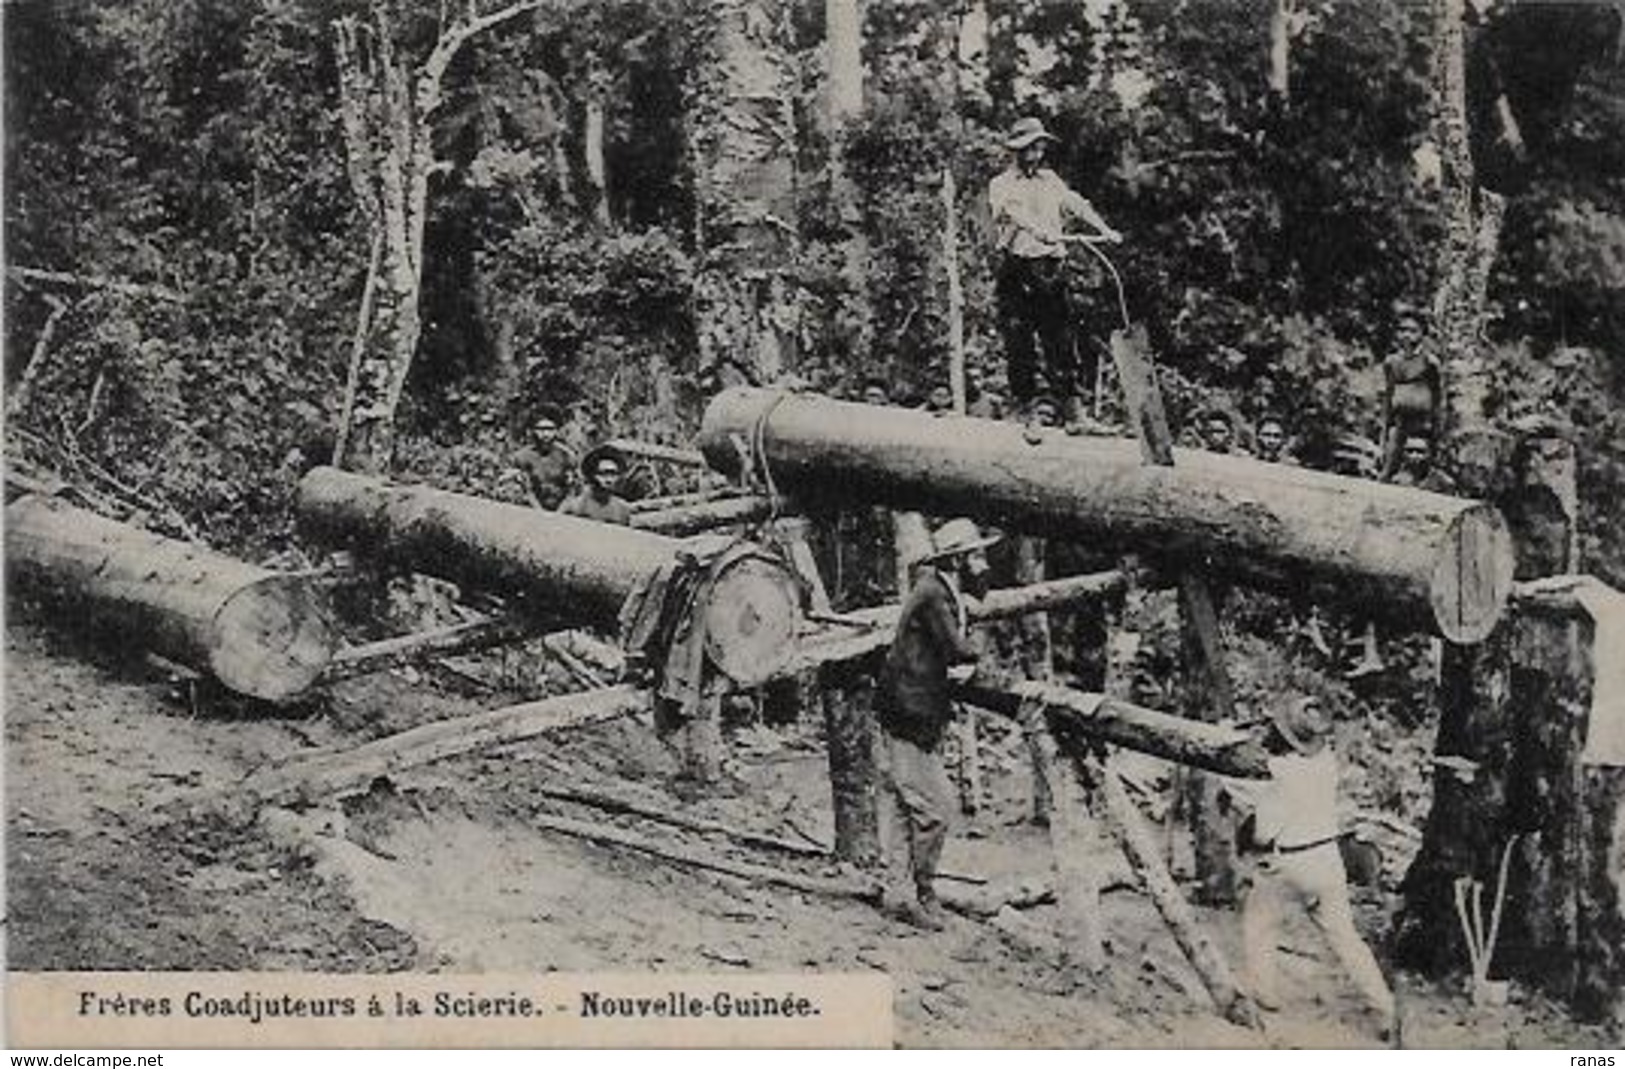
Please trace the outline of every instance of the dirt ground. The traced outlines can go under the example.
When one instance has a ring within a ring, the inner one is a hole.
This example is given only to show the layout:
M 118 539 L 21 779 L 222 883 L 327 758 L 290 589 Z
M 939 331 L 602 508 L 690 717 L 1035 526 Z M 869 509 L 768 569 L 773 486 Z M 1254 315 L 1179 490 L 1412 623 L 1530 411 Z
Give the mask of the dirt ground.
M 355 742 L 515 700 L 452 677 L 400 672 L 341 684 L 307 708 L 274 714 L 189 696 L 148 666 L 103 661 L 15 613 L 5 636 L 5 777 L 9 969 L 396 971 L 887 971 L 895 979 L 897 1039 L 902 1046 L 1376 1046 L 1371 1024 L 1307 926 L 1290 932 L 1284 963 L 1293 1000 L 1258 1033 L 1219 1020 L 1158 916 L 1113 850 L 1098 852 L 1110 942 L 1107 972 L 1080 985 L 989 923 L 956 915 L 944 934 L 914 934 L 859 902 L 809 895 L 695 870 L 536 828 L 530 817 L 540 811 L 621 827 L 758 863 L 767 859 L 690 833 L 543 797 L 540 786 L 590 786 L 787 839 L 829 841 L 827 776 L 815 727 L 751 728 L 734 738 L 742 792 L 684 803 L 670 793 L 671 757 L 643 723 L 627 721 L 432 765 L 334 811 L 289 816 L 286 828 L 200 817 L 175 802 L 205 788 L 225 789 L 262 764 L 313 747 Z M 1589 1047 L 1618 1045 L 1619 1037 L 1573 1024 L 1558 1008 L 1518 990 L 1506 1010 L 1479 1013 L 1457 992 L 1398 978 L 1408 1047 Z M 1028 790 L 1017 739 L 988 724 L 988 802 L 954 830 L 944 867 L 997 882 L 1047 877 L 1046 833 L 1024 821 Z M 1239 921 L 1234 911 L 1203 911 L 1202 921 L 1234 962 Z M 1390 895 L 1361 896 L 1361 925 L 1378 933 Z M 1053 906 L 1025 911 L 1022 928 L 1044 940 L 1054 929 Z

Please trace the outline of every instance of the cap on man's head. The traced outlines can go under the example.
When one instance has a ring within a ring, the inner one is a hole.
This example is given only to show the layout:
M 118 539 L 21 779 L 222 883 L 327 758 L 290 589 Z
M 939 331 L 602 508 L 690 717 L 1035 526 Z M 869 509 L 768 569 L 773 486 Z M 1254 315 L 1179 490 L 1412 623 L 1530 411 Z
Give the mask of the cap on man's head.
M 1004 143 L 1006 148 L 1016 152 L 1040 141 L 1059 141 L 1056 137 L 1048 132 L 1041 120 L 1036 117 L 1023 117 L 1013 125 Z

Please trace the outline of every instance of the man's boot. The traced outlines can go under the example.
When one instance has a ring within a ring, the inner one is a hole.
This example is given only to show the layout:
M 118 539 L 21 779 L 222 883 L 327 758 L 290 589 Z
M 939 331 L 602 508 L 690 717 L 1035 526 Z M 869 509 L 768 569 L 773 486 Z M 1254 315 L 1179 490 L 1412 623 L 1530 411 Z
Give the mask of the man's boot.
M 934 918 L 916 898 L 903 893 L 887 892 L 882 899 L 881 910 L 888 917 L 926 931 L 942 931 L 945 925 L 939 920 Z

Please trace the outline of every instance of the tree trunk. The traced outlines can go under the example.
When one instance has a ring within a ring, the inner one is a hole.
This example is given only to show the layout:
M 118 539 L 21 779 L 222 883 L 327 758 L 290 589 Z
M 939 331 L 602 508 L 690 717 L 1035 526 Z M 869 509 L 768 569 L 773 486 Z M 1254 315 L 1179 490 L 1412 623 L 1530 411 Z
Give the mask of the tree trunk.
M 860 500 L 948 515 L 973 514 L 1012 529 L 1107 544 L 1335 602 L 1354 594 L 1392 620 L 1464 642 L 1480 640 L 1500 617 L 1511 584 L 1512 552 L 1505 522 L 1497 510 L 1481 503 L 1239 457 L 1178 450 L 1177 468 L 1144 467 L 1135 441 L 1051 436 L 1034 446 L 1014 424 L 933 415 L 740 388 L 717 397 L 707 409 L 701 435 L 702 450 L 713 467 L 732 474 L 740 464 L 730 436 L 751 435 L 765 416 L 761 444 L 779 487 L 816 502 Z
M 835 833 L 834 853 L 837 858 L 865 868 L 876 867 L 881 859 L 879 832 L 879 781 L 875 725 L 871 712 L 873 687 L 868 670 L 871 666 L 861 661 L 826 667 L 820 673 L 826 743 L 832 795 Z
M 657 534 L 424 487 L 407 487 L 320 467 L 302 479 L 296 506 L 301 525 L 318 539 L 398 568 L 438 575 L 464 585 L 495 590 L 512 599 L 515 611 L 615 630 L 623 602 L 661 568 L 677 559 L 685 544 Z M 712 656 L 724 670 L 746 666 L 753 672 L 770 669 L 793 656 L 797 616 L 793 577 L 756 558 L 746 558 L 716 578 L 705 601 L 696 610 L 713 641 Z
M 685 536 L 720 528 L 733 527 L 762 520 L 771 514 L 772 504 L 768 499 L 754 495 L 743 497 L 735 497 L 650 511 L 635 512 L 632 516 L 632 527 L 673 536 Z
M 793 274 L 796 257 L 794 71 L 786 48 L 788 5 L 784 0 L 706 0 L 696 8 L 701 54 L 692 71 L 688 93 L 688 137 L 696 188 L 698 268 L 695 289 L 701 370 L 723 384 L 772 382 L 797 365 L 799 299 Z
M 294 698 L 314 683 L 332 656 L 336 641 L 322 591 L 305 577 L 273 572 L 188 544 L 166 539 L 48 498 L 26 496 L 5 507 L 6 555 L 12 580 L 65 611 L 61 617 L 75 624 L 104 626 L 190 668 L 207 673 L 238 693 L 273 702 Z
M 844 325 L 854 365 L 866 366 L 874 334 L 869 296 L 869 245 L 863 223 L 859 192 L 846 167 L 847 141 L 851 124 L 861 118 L 864 108 L 864 84 L 862 14 L 860 0 L 825 0 L 827 65 L 826 78 L 826 115 L 830 146 L 829 172 L 831 196 L 840 227 L 841 307 L 837 314 Z
M 396 413 L 421 334 L 420 303 L 423 248 L 431 177 L 445 166 L 433 157 L 433 120 L 442 98 L 442 79 L 451 61 L 472 36 L 538 6 L 543 0 L 522 0 L 483 15 L 473 10 L 443 29 L 429 55 L 420 61 L 397 52 L 393 8 L 386 0 L 370 0 L 368 22 L 349 15 L 334 22 L 340 120 L 351 189 L 380 253 L 370 308 L 365 300 L 357 324 L 358 354 L 339 438 L 344 444 L 339 466 L 374 474 L 387 471 L 393 458 Z
M 592 190 L 594 217 L 601 227 L 610 227 L 612 220 L 607 189 L 607 170 L 604 148 L 606 101 L 609 79 L 600 59 L 593 56 L 588 79 L 583 136 L 586 175 Z
M 1568 1001 L 1585 1019 L 1602 1020 L 1619 1010 L 1625 981 L 1625 867 L 1625 754 L 1599 759 L 1589 741 L 1607 731 L 1592 715 L 1611 697 L 1599 671 L 1613 650 L 1600 648 L 1600 627 L 1571 595 L 1519 598 L 1489 641 L 1473 649 L 1446 647 L 1434 794 L 1421 848 L 1405 879 L 1405 905 L 1397 923 L 1401 959 L 1435 976 L 1466 968 L 1468 956 L 1455 919 L 1454 884 L 1459 877 L 1473 877 L 1493 892 L 1503 851 L 1511 845 L 1506 914 L 1492 963 L 1493 975 L 1524 980 Z M 1519 549 L 1521 579 L 1572 571 L 1574 468 L 1562 460 L 1566 443 L 1535 440 L 1521 444 L 1522 466 L 1508 474 L 1505 500 Z M 1560 591 L 1589 587 L 1610 596 L 1594 579 L 1576 577 L 1544 581 Z

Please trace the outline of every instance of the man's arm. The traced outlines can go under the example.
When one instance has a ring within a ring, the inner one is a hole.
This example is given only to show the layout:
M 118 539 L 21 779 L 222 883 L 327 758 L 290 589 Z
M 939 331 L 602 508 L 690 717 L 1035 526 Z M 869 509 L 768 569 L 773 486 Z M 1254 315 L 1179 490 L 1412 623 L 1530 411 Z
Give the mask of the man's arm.
M 976 662 L 978 654 L 959 627 L 958 620 L 946 595 L 938 589 L 932 589 L 923 601 L 921 607 L 922 621 L 934 642 L 947 651 L 951 662 L 958 663 Z
M 1108 223 L 1087 198 L 1068 188 L 1062 200 L 1062 207 L 1065 215 L 1080 220 L 1095 230 L 1100 237 L 1112 243 L 1120 243 L 1123 239 L 1123 235 Z

